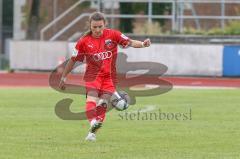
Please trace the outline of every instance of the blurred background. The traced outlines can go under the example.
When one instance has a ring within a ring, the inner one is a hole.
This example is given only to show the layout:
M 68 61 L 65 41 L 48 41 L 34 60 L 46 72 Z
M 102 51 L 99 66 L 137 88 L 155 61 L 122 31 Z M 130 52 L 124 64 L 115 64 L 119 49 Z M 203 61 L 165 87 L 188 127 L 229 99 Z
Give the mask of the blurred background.
M 150 36 L 153 43 L 152 47 L 138 52 L 130 49 L 126 52 L 129 56 L 129 60 L 142 61 L 147 59 L 154 62 L 159 62 L 167 65 L 169 69 L 167 75 L 214 76 L 240 76 L 240 37 L 240 0 L 40 0 L 0 0 L 0 69 L 10 71 L 22 70 L 35 71 L 51 71 L 60 63 L 66 59 L 71 55 L 71 50 L 74 44 L 84 31 L 88 29 L 87 23 L 88 17 L 92 12 L 97 11 L 104 12 L 108 20 L 108 27 L 118 29 L 130 37 L 135 39 L 142 40 Z M 144 52 L 151 52 L 144 56 Z

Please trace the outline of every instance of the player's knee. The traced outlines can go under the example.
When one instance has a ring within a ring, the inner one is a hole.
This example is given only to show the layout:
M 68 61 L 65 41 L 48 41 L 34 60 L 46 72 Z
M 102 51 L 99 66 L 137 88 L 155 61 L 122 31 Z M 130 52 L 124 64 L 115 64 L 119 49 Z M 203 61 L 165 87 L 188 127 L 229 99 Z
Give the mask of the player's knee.
M 101 99 L 103 98 L 99 99 L 98 104 L 97 102 L 97 106 L 107 106 L 109 102 L 107 99 Z
M 89 102 L 97 102 L 97 98 L 92 96 L 87 96 L 87 97 L 86 101 Z
M 100 98 L 102 99 L 109 100 L 110 100 L 111 96 L 110 94 L 102 94 Z
M 89 102 L 97 102 L 98 99 L 97 92 L 93 91 L 89 91 L 87 94 L 87 98 L 86 101 Z
M 87 94 L 87 98 L 86 101 L 89 102 L 93 102 L 97 103 L 98 98 L 96 96 L 88 95 Z

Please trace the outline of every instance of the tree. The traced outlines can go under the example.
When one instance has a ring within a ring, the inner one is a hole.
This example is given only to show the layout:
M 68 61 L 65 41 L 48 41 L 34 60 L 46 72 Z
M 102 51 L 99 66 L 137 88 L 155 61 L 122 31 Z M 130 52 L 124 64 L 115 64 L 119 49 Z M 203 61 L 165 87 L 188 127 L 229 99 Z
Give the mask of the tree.
M 125 19 L 121 18 L 120 21 L 120 30 L 123 32 L 131 33 L 133 28 L 132 22 L 132 18 L 128 19 L 124 18 Z M 120 3 L 120 14 L 132 14 L 132 3 Z
M 148 3 L 120 3 L 120 13 L 123 14 L 138 14 L 142 12 L 143 13 L 146 15 L 148 14 Z M 171 3 L 153 3 L 152 6 L 152 14 L 155 15 L 162 15 L 166 12 L 170 12 L 171 10 Z M 120 29 L 124 32 L 132 32 L 133 28 L 132 22 L 133 24 L 133 19 L 121 19 L 120 22 Z M 162 25 L 164 25 L 165 21 L 165 19 L 157 19 L 153 21 L 155 21 L 159 22 Z

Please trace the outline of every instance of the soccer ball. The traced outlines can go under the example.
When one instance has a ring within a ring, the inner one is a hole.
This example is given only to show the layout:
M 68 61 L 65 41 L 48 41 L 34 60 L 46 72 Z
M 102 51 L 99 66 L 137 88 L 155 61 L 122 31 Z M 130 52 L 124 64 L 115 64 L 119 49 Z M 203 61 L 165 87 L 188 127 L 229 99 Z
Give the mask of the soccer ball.
M 125 110 L 129 107 L 130 99 L 130 98 L 126 92 L 122 91 L 117 91 L 119 92 L 115 92 L 111 97 L 110 101 L 113 107 L 119 111 L 121 111 Z

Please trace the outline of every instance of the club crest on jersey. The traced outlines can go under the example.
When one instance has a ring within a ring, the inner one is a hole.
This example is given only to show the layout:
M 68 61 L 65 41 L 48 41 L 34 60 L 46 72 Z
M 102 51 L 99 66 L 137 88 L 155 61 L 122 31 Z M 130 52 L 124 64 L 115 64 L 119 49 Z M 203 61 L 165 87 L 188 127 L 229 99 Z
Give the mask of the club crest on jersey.
M 105 39 L 105 48 L 106 50 L 110 50 L 114 48 L 115 46 L 116 48 L 116 43 L 114 43 L 111 39 L 107 39 L 106 41 Z
M 111 39 L 107 39 L 106 41 L 105 39 L 105 45 L 111 45 L 112 41 Z

